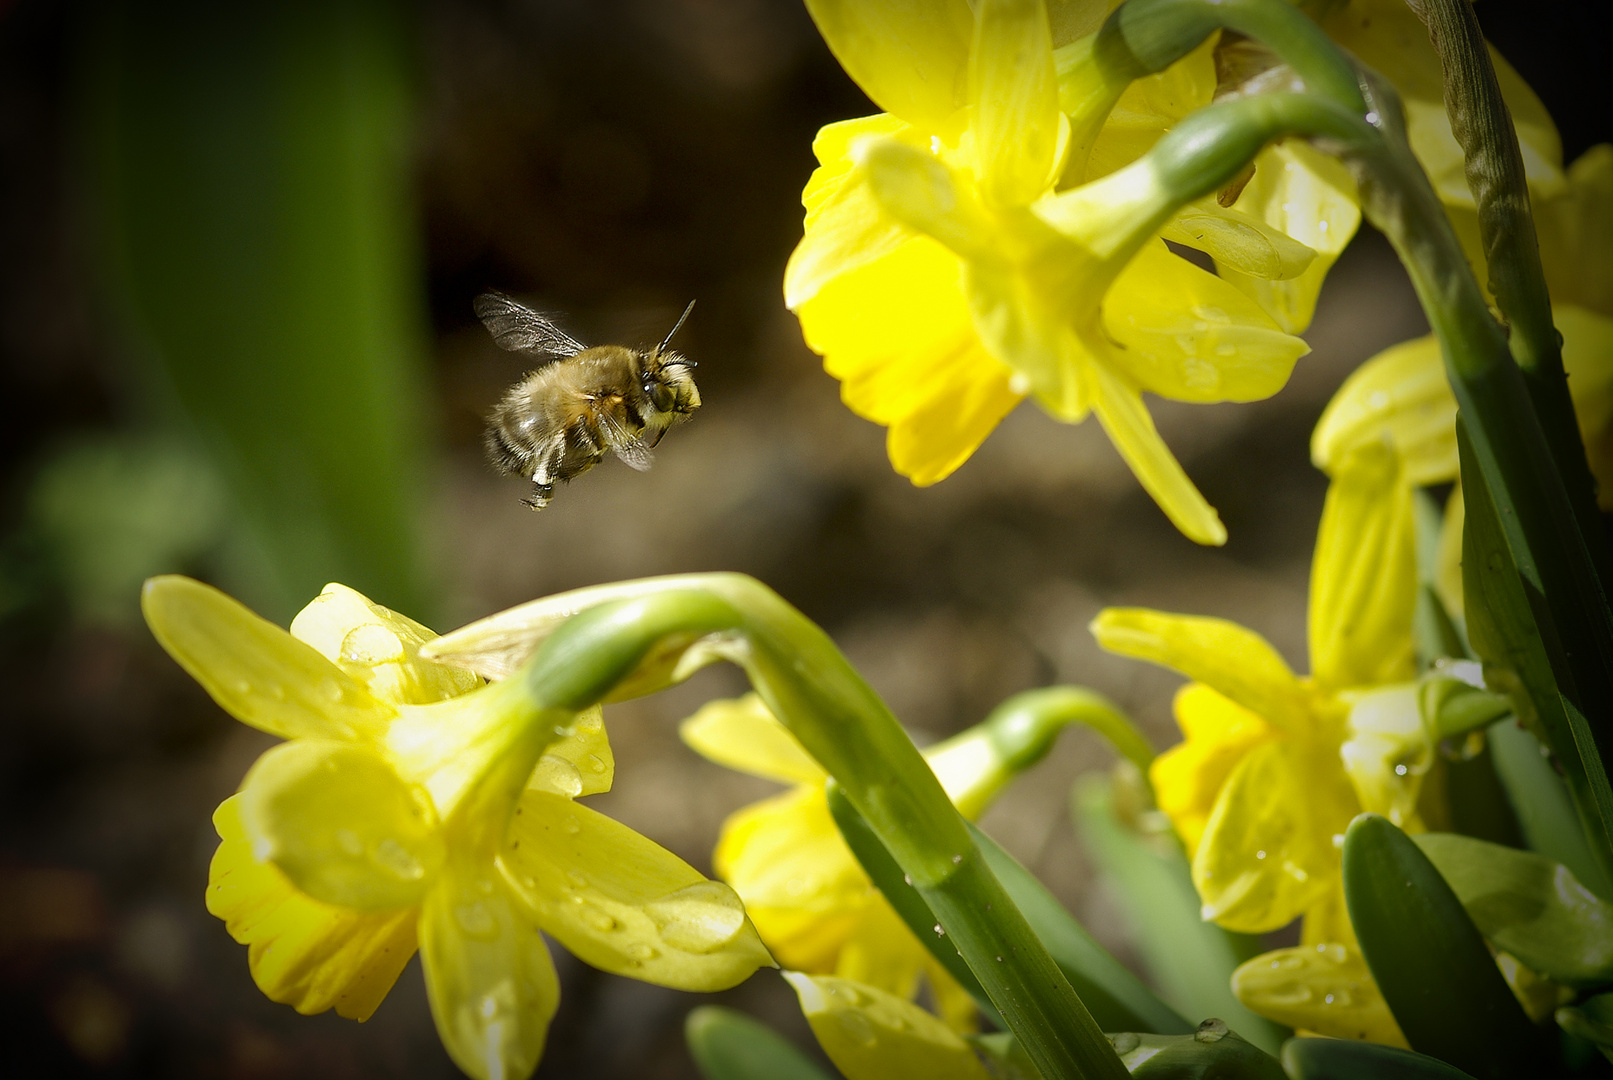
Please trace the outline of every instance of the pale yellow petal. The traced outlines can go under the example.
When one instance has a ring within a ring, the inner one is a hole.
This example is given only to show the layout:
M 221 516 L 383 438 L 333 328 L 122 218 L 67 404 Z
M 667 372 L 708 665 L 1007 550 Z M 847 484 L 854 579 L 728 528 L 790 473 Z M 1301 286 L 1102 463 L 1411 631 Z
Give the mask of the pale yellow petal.
M 812 145 L 820 164 L 810 177 L 801 197 L 806 210 L 803 236 L 786 265 L 784 287 L 785 305 L 793 310 L 814 296 L 824 282 L 888 253 L 910 236 L 908 230 L 883 210 L 868 185 L 866 172 L 855 169 L 849 148 L 854 140 L 874 136 L 913 137 L 913 128 L 887 113 L 825 125 Z
M 1024 206 L 1040 196 L 1050 184 L 1065 121 L 1059 109 L 1050 30 L 1044 0 L 978 0 L 969 74 L 969 99 L 973 114 L 970 124 L 976 175 L 985 202 L 999 206 Z
M 206 898 L 208 912 L 223 920 L 234 940 L 249 946 L 249 964 L 255 983 L 266 996 L 309 1016 L 333 1008 L 340 1016 L 363 1021 L 375 1011 L 416 949 L 417 910 L 366 912 L 323 904 L 297 891 L 279 870 L 253 858 L 251 844 L 240 822 L 239 794 L 221 804 L 212 819 L 222 842 L 211 860 Z
M 1613 318 L 1613 260 L 1607 259 L 1607 252 L 1613 249 L 1613 145 L 1603 143 L 1586 150 L 1568 170 L 1568 190 L 1555 199 L 1534 199 L 1533 206 L 1543 266 L 1554 305 L 1570 303 Z
M 603 722 L 602 708 L 595 706 L 578 715 L 567 735 L 550 744 L 542 755 L 528 783 L 528 788 L 573 798 L 610 791 L 614 776 L 614 758 Z
M 832 819 L 821 787 L 802 787 L 738 810 L 725 823 L 712 861 L 717 875 L 730 884 L 744 901 L 763 940 L 781 963 L 804 970 L 833 971 L 841 948 L 877 894 L 846 845 Z
M 890 1080 L 894 1077 L 922 1077 L 926 1080 L 988 1080 L 988 1074 L 966 1042 L 938 1019 L 912 1003 L 882 990 L 843 979 L 788 971 L 784 974 L 796 990 L 803 1011 L 821 1047 L 847 1080 Z
M 1204 545 L 1224 545 L 1227 533 L 1216 512 L 1195 487 L 1159 435 L 1137 391 L 1100 364 L 1093 364 L 1094 406 L 1098 419 L 1140 483 L 1170 520 L 1188 538 Z
M 873 899 L 839 953 L 834 971 L 837 977 L 876 987 L 905 1000 L 911 1000 L 917 992 L 919 980 L 929 954 L 882 895 Z
M 499 858 L 508 879 L 543 928 L 582 960 L 602 970 L 682 990 L 708 992 L 729 988 L 772 961 L 732 887 L 708 879 L 668 851 L 622 824 L 562 797 L 539 791 L 523 795 Z
M 1217 85 L 1214 50 L 1220 35 L 1212 34 L 1205 42 L 1162 72 L 1135 80 L 1124 91 L 1103 124 L 1093 143 L 1082 178 L 1088 180 L 1107 175 L 1139 159 L 1174 124 L 1189 113 L 1210 103 Z
M 1407 683 L 1374 691 L 1353 702 L 1349 715 L 1347 737 L 1340 748 L 1340 758 L 1363 812 L 1381 814 L 1402 829 L 1421 831 L 1417 816 L 1417 802 L 1424 777 L 1435 761 L 1435 744 L 1423 727 L 1416 684 Z
M 257 860 L 274 864 L 300 891 L 326 904 L 376 912 L 416 906 L 446 856 L 434 807 L 424 789 L 405 783 L 379 753 L 362 746 L 309 739 L 280 744 L 262 755 L 247 774 L 241 790 L 240 816 Z
M 428 998 L 439 1037 L 456 1065 L 475 1080 L 519 1080 L 531 1075 L 542 1056 L 548 1027 L 560 1002 L 558 978 L 543 938 L 534 922 L 490 862 L 455 866 L 429 893 L 420 917 L 420 948 Z
M 1390 446 L 1402 460 L 1406 483 L 1420 487 L 1454 480 L 1458 471 L 1455 431 L 1456 402 L 1448 383 L 1437 339 L 1431 335 L 1391 347 L 1368 360 L 1349 376 L 1326 407 L 1312 434 L 1311 453 L 1314 465 L 1333 476 L 1350 452 L 1367 443 L 1381 443 Z
M 1558 304 L 1553 307 L 1554 320 L 1563 340 L 1563 360 L 1589 464 L 1597 481 L 1599 502 L 1604 510 L 1613 509 L 1613 318 L 1574 305 Z
M 1336 688 L 1390 682 L 1411 678 L 1415 671 L 1415 649 L 1410 628 L 1417 590 L 1412 490 L 1401 473 L 1399 457 L 1382 444 L 1367 443 L 1355 449 L 1337 468 L 1327 493 L 1312 563 L 1308 631 L 1313 676 L 1321 686 Z
M 1297 359 L 1310 350 L 1303 340 L 1282 332 L 1257 304 L 1222 280 L 1169 251 L 1162 242 L 1154 242 L 1141 249 L 1109 291 L 1103 306 L 1104 324 L 1111 338 L 1123 347 L 1106 353 L 1140 388 L 1172 399 L 1195 402 L 1252 401 L 1272 396 L 1286 384 Z
M 712 701 L 680 724 L 679 733 L 685 744 L 709 760 L 735 770 L 788 784 L 821 785 L 828 776 L 754 692 L 739 698 Z
M 1435 588 L 1448 613 L 1458 619 L 1465 618 L 1465 608 L 1462 575 L 1462 534 L 1465 522 L 1465 506 L 1461 486 L 1456 485 L 1446 503 L 1436 561 Z
M 1329 1037 L 1360 1040 L 1407 1048 L 1407 1044 L 1358 950 L 1334 943 L 1282 949 L 1253 958 L 1234 971 L 1231 988 L 1240 1002 L 1251 1010 L 1276 1022 Z
M 1165 666 L 1211 688 L 1281 731 L 1296 733 L 1306 729 L 1310 721 L 1310 696 L 1279 654 L 1263 637 L 1234 623 L 1216 618 L 1172 614 L 1137 608 L 1104 608 L 1090 627 L 1100 646 L 1109 651 Z
M 1185 740 L 1157 756 L 1148 771 L 1159 809 L 1168 816 L 1191 856 L 1195 852 L 1221 788 L 1234 768 L 1253 747 L 1275 737 L 1275 731 L 1258 716 L 1201 683 L 1188 683 L 1177 692 L 1173 710 Z
M 1341 878 L 1333 888 L 1309 907 L 1302 918 L 1300 945 L 1313 948 L 1319 945 L 1343 945 L 1354 950 L 1359 947 L 1349 915 Z
M 331 583 L 291 621 L 290 635 L 310 645 L 367 688 L 377 698 L 387 702 L 424 704 L 466 693 L 482 683 L 474 674 L 424 660 L 419 655 L 420 646 L 438 636 L 421 624 L 377 604 L 345 585 Z
M 142 593 L 142 611 L 158 643 L 228 712 L 242 722 L 282 738 L 374 739 L 396 711 L 316 651 L 216 589 L 185 577 L 170 575 L 148 579 Z
M 976 20 L 966 0 L 893 0 L 871 4 L 856 0 L 808 0 L 807 8 L 829 48 L 844 69 L 880 108 L 926 131 L 950 137 L 961 127 L 960 109 L 966 92 L 968 60 Z
M 1358 228 L 1361 217 L 1352 180 L 1338 162 L 1301 143 L 1291 141 L 1264 149 L 1255 159 L 1255 172 L 1233 206 L 1315 252 L 1315 256 L 1300 273 L 1275 280 L 1218 258 L 1217 268 L 1222 277 L 1257 302 L 1285 332 L 1300 333 L 1309 327 L 1326 274 Z
M 1192 877 L 1203 903 L 1203 916 L 1234 932 L 1261 933 L 1276 931 L 1300 915 L 1337 883 L 1341 851 L 1334 838 L 1341 837 L 1360 807 L 1331 747 L 1280 739 L 1258 745 L 1246 755 L 1223 786 L 1192 862 Z
M 1267 224 L 1261 219 L 1235 208 L 1221 206 L 1216 196 L 1210 195 L 1183 206 L 1160 231 L 1164 239 L 1191 247 L 1211 255 L 1220 267 L 1271 281 L 1288 280 L 1302 274 L 1318 256 L 1315 250 Z
M 1013 384 L 1034 395 L 1040 405 L 1054 417 L 1072 423 L 1083 419 L 1091 405 L 1089 355 L 1076 336 L 1073 320 L 1080 313 L 1073 307 L 1067 311 L 1049 301 L 1062 293 L 1063 286 L 1047 280 L 1039 281 L 1019 266 L 980 262 L 968 263 L 963 281 L 974 326 L 984 350 L 1001 361 L 1002 370 L 1014 372 Z M 1071 258 L 1055 257 L 1042 265 L 1093 261 L 1073 244 L 1064 244 Z

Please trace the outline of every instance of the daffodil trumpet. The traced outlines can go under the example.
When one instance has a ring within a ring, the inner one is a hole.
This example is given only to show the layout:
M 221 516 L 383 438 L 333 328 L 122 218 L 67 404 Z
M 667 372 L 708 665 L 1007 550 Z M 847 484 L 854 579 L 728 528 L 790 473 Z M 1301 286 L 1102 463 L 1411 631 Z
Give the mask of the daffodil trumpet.
M 552 707 L 581 711 L 627 687 L 642 694 L 681 681 L 703 666 L 723 658 L 740 666 L 767 707 L 836 781 L 916 887 L 977 976 L 1001 1016 L 1047 1078 L 1124 1077 L 1125 1070 L 1092 1018 L 990 868 L 934 773 L 879 697 L 864 683 L 825 634 L 768 588 L 741 574 L 708 574 L 652 579 L 551 597 L 470 626 L 432 643 L 431 657 L 476 668 L 501 668 L 530 655 L 529 677 Z

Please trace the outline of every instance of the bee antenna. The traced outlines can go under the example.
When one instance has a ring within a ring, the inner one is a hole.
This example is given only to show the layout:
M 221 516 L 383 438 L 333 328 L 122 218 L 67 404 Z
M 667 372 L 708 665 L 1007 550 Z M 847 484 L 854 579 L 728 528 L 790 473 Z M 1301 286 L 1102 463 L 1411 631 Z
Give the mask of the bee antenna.
M 695 305 L 695 301 L 691 300 L 690 304 L 686 308 L 672 329 L 666 336 L 657 348 L 655 353 L 658 355 L 665 350 L 673 337 L 681 327 L 688 317 Z

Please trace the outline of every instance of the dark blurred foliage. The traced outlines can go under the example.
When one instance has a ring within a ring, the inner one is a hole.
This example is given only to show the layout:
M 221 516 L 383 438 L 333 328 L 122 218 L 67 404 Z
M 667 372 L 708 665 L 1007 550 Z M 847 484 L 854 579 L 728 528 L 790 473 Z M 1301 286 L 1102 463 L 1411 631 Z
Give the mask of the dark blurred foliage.
M 1158 410 L 1159 425 L 1232 530 L 1225 550 L 1198 549 L 1173 532 L 1091 424 L 1071 430 L 1022 408 L 953 479 L 921 492 L 889 473 L 880 430 L 847 414 L 779 299 L 782 266 L 800 230 L 799 196 L 820 124 L 870 111 L 791 0 L 438 0 L 415 5 L 0 2 L 0 486 L 0 670 L 9 698 L 0 735 L 0 1073 L 8 1076 L 449 1077 L 413 965 L 368 1024 L 300 1015 L 257 994 L 240 948 L 200 903 L 214 837 L 207 817 L 269 741 L 226 718 L 144 635 L 134 603 L 139 580 L 152 571 L 187 570 L 255 598 L 281 620 L 329 575 L 446 627 L 549 591 L 642 574 L 722 568 L 755 573 L 824 625 L 921 739 L 957 731 L 1010 692 L 1055 680 L 1087 682 L 1126 704 L 1160 747 L 1173 740 L 1170 676 L 1099 654 L 1084 627 L 1103 603 L 1137 603 L 1239 618 L 1302 665 L 1306 573 L 1323 487 L 1306 456 L 1310 426 L 1343 375 L 1373 351 L 1421 331 L 1420 317 L 1384 244 L 1366 235 L 1337 267 L 1294 383 L 1270 403 Z M 680 345 L 697 360 L 705 406 L 643 476 L 607 461 L 534 517 L 479 460 L 480 416 L 521 365 L 492 347 L 469 313 L 472 296 L 491 286 L 531 299 L 586 341 L 654 341 L 691 297 L 700 301 Z M 705 764 L 678 745 L 674 724 L 707 697 L 739 689 L 733 673 L 713 670 L 671 693 L 611 710 L 619 784 L 595 804 L 705 867 L 722 816 L 769 787 Z M 697 998 L 595 973 L 558 952 L 564 997 L 540 1076 L 689 1077 L 680 1019 Z M 1608 32 L 1601 4 L 1482 0 L 1480 19 L 1557 116 L 1570 157 L 1609 135 Z M 1070 778 L 1109 759 L 1095 739 L 1074 732 L 984 822 L 1128 961 L 1120 916 L 1092 883 L 1064 811 Z M 806 1039 L 790 993 L 766 971 L 721 998 Z M 278 469 L 311 454 L 301 488 Z

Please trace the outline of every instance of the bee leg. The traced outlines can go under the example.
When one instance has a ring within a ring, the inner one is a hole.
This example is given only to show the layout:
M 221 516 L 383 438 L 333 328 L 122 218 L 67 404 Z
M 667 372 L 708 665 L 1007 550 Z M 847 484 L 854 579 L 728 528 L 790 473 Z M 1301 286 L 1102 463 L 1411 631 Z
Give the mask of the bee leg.
M 534 482 L 534 488 L 532 496 L 521 501 L 536 511 L 544 509 L 551 499 L 555 486 L 551 483 L 542 483 Z

